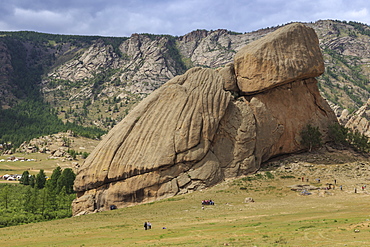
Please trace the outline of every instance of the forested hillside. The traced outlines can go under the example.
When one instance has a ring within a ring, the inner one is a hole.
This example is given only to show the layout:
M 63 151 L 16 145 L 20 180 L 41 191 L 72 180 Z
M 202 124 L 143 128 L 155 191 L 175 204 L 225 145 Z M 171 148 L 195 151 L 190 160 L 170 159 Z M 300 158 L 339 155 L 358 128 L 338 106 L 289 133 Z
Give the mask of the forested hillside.
M 177 37 L 168 35 L 134 34 L 130 37 L 109 37 L 56 35 L 31 32 L 0 32 L 0 106 L 0 143 L 11 142 L 15 146 L 34 137 L 71 129 L 76 133 L 91 137 L 99 137 L 127 115 L 134 105 L 168 80 L 194 66 L 217 68 L 231 62 L 236 52 L 245 45 L 279 28 L 272 27 L 249 33 L 236 33 L 226 30 L 197 30 L 183 36 Z M 318 35 L 325 61 L 326 71 L 319 79 L 319 87 L 322 94 L 331 103 L 339 115 L 344 108 L 351 113 L 363 106 L 370 96 L 370 27 L 361 23 L 326 20 L 305 24 L 314 28 Z
M 75 178 L 75 174 L 71 168 L 67 168 L 63 170 L 59 166 L 54 169 L 50 178 L 47 178 L 44 170 L 40 170 L 38 174 L 34 175 L 30 175 L 29 171 L 24 171 L 19 184 L 0 184 L 0 195 L 2 199 L 0 203 L 0 228 L 10 226 L 37 222 L 70 217 L 71 215 L 71 201 L 75 198 L 75 194 L 73 190 L 73 185 Z

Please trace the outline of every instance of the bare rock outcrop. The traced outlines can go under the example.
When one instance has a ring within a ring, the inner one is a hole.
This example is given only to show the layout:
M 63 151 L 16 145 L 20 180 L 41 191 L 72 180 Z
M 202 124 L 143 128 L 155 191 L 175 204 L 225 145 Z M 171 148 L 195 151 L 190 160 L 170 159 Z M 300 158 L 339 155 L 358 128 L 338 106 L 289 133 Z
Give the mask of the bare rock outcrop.
M 230 64 L 217 71 L 211 69 L 195 68 L 189 70 L 183 75 L 173 78 L 145 99 L 124 119 L 112 129 L 85 161 L 78 172 L 74 186 L 78 197 L 73 203 L 73 215 L 106 210 L 112 205 L 123 207 L 156 200 L 209 187 L 229 177 L 235 177 L 257 171 L 263 162 L 274 156 L 300 151 L 304 148 L 301 144 L 300 133 L 307 124 L 318 126 L 325 138 L 328 126 L 337 120 L 332 110 L 319 93 L 315 77 L 323 72 L 323 62 L 314 31 L 300 24 L 293 24 L 268 35 L 261 41 L 263 45 L 256 43 L 253 48 L 242 49 L 235 59 L 234 67 Z M 228 90 L 236 92 L 240 90 L 250 95 L 234 98 Z M 249 59 L 247 53 L 251 51 L 260 55 L 260 59 Z M 252 76 L 245 82 L 245 73 Z M 296 36 L 310 36 L 303 39 L 296 38 Z
M 81 56 L 78 60 L 73 60 L 59 67 L 50 75 L 55 79 L 59 79 L 75 81 L 90 78 L 94 76 L 91 68 L 100 69 L 106 67 L 118 68 L 117 55 L 113 52 L 113 48 L 110 46 L 106 46 L 103 41 L 100 41 L 88 48 Z
M 92 190 L 95 198 L 98 203 L 97 207 L 106 209 L 111 203 L 118 206 L 127 205 L 168 197 L 178 193 L 186 188 L 191 190 L 212 185 L 222 179 L 218 160 L 209 150 L 220 121 L 224 114 L 230 100 L 230 96 L 223 88 L 222 78 L 216 71 L 209 69 L 193 68 L 181 76 L 175 77 L 140 103 L 125 119 L 112 129 L 107 136 L 87 159 L 78 174 L 75 184 L 76 191 L 83 192 Z M 99 190 L 95 196 L 95 189 Z
M 319 41 L 314 30 L 299 23 L 295 23 L 281 28 L 274 32 L 273 35 L 268 35 L 243 47 L 235 56 L 235 69 L 239 88 L 247 94 L 251 94 L 262 91 L 297 80 L 316 77 L 324 73 L 324 64 L 319 45 Z
M 360 109 L 353 114 L 348 121 L 345 126 L 346 127 L 365 135 L 365 136 L 370 137 L 370 99 L 368 99 L 367 103 L 361 107 L 360 108 Z

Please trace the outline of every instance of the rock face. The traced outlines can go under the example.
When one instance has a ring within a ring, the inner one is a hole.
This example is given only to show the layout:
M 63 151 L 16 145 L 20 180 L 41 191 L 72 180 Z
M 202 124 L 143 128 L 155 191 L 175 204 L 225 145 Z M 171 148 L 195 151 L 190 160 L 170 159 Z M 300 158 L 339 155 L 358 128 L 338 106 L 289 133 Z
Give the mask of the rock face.
M 287 83 L 297 80 L 316 77 L 324 73 L 324 64 L 319 45 L 319 41 L 314 30 L 298 23 L 286 26 L 275 31 L 273 35 L 268 35 L 243 47 L 235 56 L 235 67 L 238 85 L 242 92 L 248 94 L 252 94 Z
M 369 99 L 366 104 L 353 114 L 348 121 L 345 126 L 346 127 L 365 135 L 370 138 L 370 99 Z
M 242 77 L 246 67 L 242 64 L 251 49 L 242 49 L 235 59 L 235 67 L 229 64 L 223 69 L 217 70 L 198 68 L 191 69 L 183 75 L 173 78 L 141 102 L 130 114 L 111 130 L 106 137 L 89 156 L 78 172 L 75 182 L 75 189 L 79 196 L 73 203 L 73 214 L 78 215 L 97 211 L 108 210 L 110 205 L 123 207 L 156 200 L 209 187 L 229 177 L 234 177 L 258 171 L 262 162 L 274 156 L 299 151 L 304 149 L 300 143 L 300 133 L 307 124 L 317 125 L 325 136 L 329 124 L 336 122 L 336 117 L 326 102 L 320 96 L 314 76 L 319 75 L 323 64 L 317 41 L 300 44 L 290 35 L 281 34 L 293 32 L 295 36 L 310 35 L 315 36 L 313 30 L 300 24 L 292 24 L 267 36 L 261 41 L 267 45 L 255 45 L 263 51 L 253 51 L 259 54 L 278 54 L 266 60 L 258 61 L 259 65 L 252 66 L 253 70 L 249 69 L 248 74 L 260 74 L 260 68 L 267 68 L 273 63 L 278 64 L 278 70 L 272 70 L 277 74 L 265 76 L 252 76 L 258 86 L 257 91 L 252 79 L 246 84 Z M 284 44 L 299 48 L 303 58 L 294 50 L 294 56 L 286 55 L 287 61 L 282 61 L 284 49 L 276 50 L 272 44 Z M 231 93 L 225 90 L 246 92 L 250 95 L 234 99 Z M 311 36 L 308 40 L 316 40 Z M 273 61 L 277 56 L 279 61 Z M 295 67 L 298 71 L 292 71 Z
M 92 191 L 95 195 L 95 188 L 101 188 L 96 191 L 97 208 L 104 208 L 112 204 L 122 206 L 122 201 L 128 205 L 172 196 L 184 189 L 193 189 L 212 185 L 222 180 L 218 161 L 209 150 L 220 121 L 230 100 L 230 94 L 223 90 L 223 79 L 218 73 L 210 69 L 193 68 L 181 76 L 175 77 L 140 103 L 127 117 L 110 131 L 107 137 L 102 141 L 88 158 L 79 172 L 75 185 L 76 191 Z
M 41 88 L 43 100 L 49 103 L 58 113 L 60 117 L 64 117 L 66 109 L 72 108 L 74 114 L 68 114 L 68 121 L 110 130 L 115 121 L 119 122 L 126 116 L 133 106 L 173 77 L 182 74 L 188 69 L 196 66 L 216 69 L 232 62 L 235 55 L 242 47 L 276 30 L 279 27 L 270 27 L 251 32 L 239 33 L 221 29 L 208 31 L 199 30 L 177 37 L 166 35 L 134 34 L 130 37 L 115 37 L 71 36 L 61 39 L 60 35 L 50 35 L 28 32 L 3 32 L 0 36 L 0 103 L 2 108 L 10 108 L 30 93 L 28 88 L 21 85 L 36 85 Z M 344 113 L 347 109 L 350 113 L 357 110 L 370 98 L 370 91 L 366 87 L 370 73 L 368 67 L 370 59 L 370 36 L 366 35 L 370 27 L 360 23 L 328 20 L 322 20 L 304 25 L 314 28 L 318 35 L 324 58 L 326 72 L 319 77 L 320 93 L 335 106 L 341 106 Z M 119 109 L 111 111 L 118 102 Z M 304 40 L 304 36 L 293 37 Z M 25 82 L 17 80 L 24 77 Z

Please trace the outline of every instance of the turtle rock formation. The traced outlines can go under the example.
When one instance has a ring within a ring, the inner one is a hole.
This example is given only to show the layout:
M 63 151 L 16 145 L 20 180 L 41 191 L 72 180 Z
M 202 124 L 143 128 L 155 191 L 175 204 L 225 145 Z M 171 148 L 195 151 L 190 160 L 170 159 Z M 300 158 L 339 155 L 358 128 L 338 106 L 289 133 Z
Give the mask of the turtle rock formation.
M 300 131 L 309 124 L 319 127 L 324 136 L 329 125 L 336 121 L 335 115 L 318 91 L 316 77 L 324 71 L 323 61 L 315 31 L 301 24 L 295 23 L 286 26 L 248 45 L 237 53 L 234 63 L 217 70 L 198 68 L 189 69 L 184 75 L 173 78 L 141 102 L 130 114 L 111 130 L 105 138 L 88 157 L 78 172 L 74 187 L 78 196 L 73 203 L 73 214 L 77 215 L 109 209 L 110 205 L 124 207 L 166 198 L 211 186 L 229 177 L 235 177 L 257 171 L 263 162 L 274 156 L 302 150 Z M 245 95 L 236 99 L 231 95 Z

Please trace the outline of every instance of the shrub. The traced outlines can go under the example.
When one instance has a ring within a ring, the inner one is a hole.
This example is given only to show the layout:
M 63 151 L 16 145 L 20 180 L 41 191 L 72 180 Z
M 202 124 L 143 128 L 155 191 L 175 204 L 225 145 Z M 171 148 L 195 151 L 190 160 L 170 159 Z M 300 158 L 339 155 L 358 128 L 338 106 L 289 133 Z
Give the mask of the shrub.
M 348 139 L 351 145 L 357 150 L 363 152 L 369 152 L 370 149 L 370 145 L 369 138 L 363 134 L 357 131 L 350 131 L 348 135 Z
M 266 172 L 265 173 L 265 174 L 268 179 L 274 179 L 274 175 L 270 172 L 268 171 Z
M 332 141 L 337 145 L 344 145 L 348 144 L 347 140 L 349 131 L 349 129 L 343 126 L 338 123 L 332 124 L 334 125 L 329 126 L 329 136 Z
M 352 130 L 341 125 L 337 123 L 329 127 L 329 134 L 332 141 L 337 145 L 344 145 L 351 146 L 355 149 L 362 152 L 369 152 L 370 148 L 370 141 L 368 137 L 363 134 L 362 134 L 356 130 L 357 131 L 352 131 Z
M 301 144 L 307 148 L 308 148 L 308 151 L 311 152 L 313 148 L 321 147 L 322 145 L 322 141 L 321 137 L 322 135 L 318 127 L 310 126 L 312 125 L 308 124 L 305 129 L 304 128 L 301 132 L 302 143 Z

